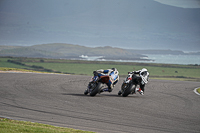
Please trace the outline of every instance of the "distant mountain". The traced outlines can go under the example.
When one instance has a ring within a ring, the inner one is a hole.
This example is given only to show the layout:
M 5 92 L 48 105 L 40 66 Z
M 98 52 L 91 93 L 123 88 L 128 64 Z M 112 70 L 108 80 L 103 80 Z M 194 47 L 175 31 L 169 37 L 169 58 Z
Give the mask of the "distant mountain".
M 145 50 L 125 49 L 107 46 L 103 47 L 93 47 L 95 48 L 69 44 L 59 43 L 54 43 L 52 44 L 45 44 L 29 46 L 4 46 L 0 45 L 0 56 L 4 56 L 23 57 L 46 58 L 54 58 L 59 59 L 57 58 L 70 59 L 88 59 L 92 58 L 93 60 L 96 59 L 118 60 L 151 60 L 146 58 L 148 54 L 155 54 L 166 55 L 164 54 L 171 55 L 200 55 L 200 52 L 196 52 L 184 53 L 183 51 L 163 50 Z
M 110 46 L 102 47 L 96 47 L 94 48 L 76 45 L 59 43 L 55 43 L 53 44 L 46 44 L 30 46 L 0 46 L 0 56 L 5 56 L 24 57 L 31 57 L 50 58 L 61 58 L 72 59 L 70 58 L 77 59 L 82 59 L 82 57 L 89 56 L 87 57 L 99 56 L 99 58 L 109 59 L 116 60 L 143 60 L 144 55 L 140 54 L 136 54 L 130 51 L 125 50 L 125 49 L 109 47 Z
M 16 46 L 18 47 L 14 46 L 0 46 L 0 56 L 5 56 L 20 57 L 30 57 L 45 58 L 61 58 L 63 55 L 59 53 L 43 50 L 36 49 L 30 46 Z

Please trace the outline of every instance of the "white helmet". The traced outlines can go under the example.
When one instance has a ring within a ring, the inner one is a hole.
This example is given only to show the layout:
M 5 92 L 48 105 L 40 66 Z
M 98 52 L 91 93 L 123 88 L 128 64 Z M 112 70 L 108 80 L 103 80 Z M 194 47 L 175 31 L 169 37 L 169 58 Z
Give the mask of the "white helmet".
M 146 68 L 143 68 L 140 73 L 140 75 L 143 75 L 147 73 L 148 72 Z
M 146 68 L 143 68 L 140 73 L 140 77 L 141 77 L 143 82 L 146 84 L 148 83 L 148 79 L 149 73 Z

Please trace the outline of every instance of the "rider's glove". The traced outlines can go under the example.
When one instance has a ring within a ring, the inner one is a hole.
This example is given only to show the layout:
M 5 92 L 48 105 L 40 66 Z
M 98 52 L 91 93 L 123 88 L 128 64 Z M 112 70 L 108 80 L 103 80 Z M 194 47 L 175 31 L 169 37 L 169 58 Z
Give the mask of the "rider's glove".
M 134 74 L 134 70 L 133 72 L 129 72 L 129 74 Z

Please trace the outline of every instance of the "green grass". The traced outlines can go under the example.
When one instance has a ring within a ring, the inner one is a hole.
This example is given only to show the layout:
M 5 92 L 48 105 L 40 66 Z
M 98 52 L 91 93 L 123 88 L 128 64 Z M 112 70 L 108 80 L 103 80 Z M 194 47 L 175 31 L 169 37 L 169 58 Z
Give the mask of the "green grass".
M 107 62 L 91 61 L 69 60 L 51 59 L 29 58 L 0 58 L 0 67 L 16 68 L 33 70 L 36 71 L 40 71 L 45 72 L 46 70 L 50 70 L 50 72 L 68 73 L 72 74 L 81 75 L 89 75 L 91 76 L 93 71 L 99 69 L 105 69 L 112 68 L 114 67 L 118 69 L 120 76 L 126 76 L 128 71 L 135 71 L 143 68 L 147 68 L 150 73 L 150 78 L 168 79 L 173 80 L 183 80 L 196 81 L 200 81 L 200 66 L 196 65 L 179 65 L 165 64 L 143 63 L 120 62 Z M 7 62 L 7 60 L 11 60 L 18 61 L 22 63 L 26 65 L 19 65 L 9 62 Z M 38 66 L 42 68 L 43 69 L 31 67 L 34 66 Z
M 30 122 L 22 121 L 13 120 L 4 118 L 0 118 L 0 132 L 3 133 L 36 133 L 34 132 L 43 133 L 94 133 L 94 132 L 78 130 L 70 128 L 66 128 L 53 126 L 44 124 Z
M 108 64 L 97 64 L 73 63 L 47 63 L 33 62 L 29 62 L 25 64 L 32 65 L 41 66 L 45 68 L 56 70 L 64 72 L 79 74 L 91 75 L 92 73 L 92 71 L 99 69 L 106 69 L 114 67 L 117 68 L 121 76 L 122 75 L 126 75 L 128 71 L 138 70 L 144 67 L 147 68 L 150 73 L 151 76 L 170 76 L 175 77 L 175 76 L 194 77 L 199 77 L 200 69 L 182 68 L 173 68 L 163 67 L 147 66 L 143 65 L 137 66 L 130 65 Z M 177 71 L 178 73 L 174 72 Z
M 19 65 L 8 62 L 7 61 L 8 59 L 12 59 L 11 60 L 16 58 L 0 58 L 0 67 L 4 67 L 15 68 L 27 69 L 31 67 L 23 66 Z
M 0 67 L 0 71 L 15 71 L 28 72 L 39 72 L 37 71 L 24 69 L 14 68 Z
M 200 88 L 198 88 L 197 91 L 200 95 Z

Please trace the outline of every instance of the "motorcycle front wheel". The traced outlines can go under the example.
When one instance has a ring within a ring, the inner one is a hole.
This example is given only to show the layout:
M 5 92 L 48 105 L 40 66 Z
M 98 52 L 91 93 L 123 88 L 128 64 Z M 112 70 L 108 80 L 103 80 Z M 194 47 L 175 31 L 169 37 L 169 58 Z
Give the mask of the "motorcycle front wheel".
M 87 95 L 88 94 L 88 90 L 87 89 L 84 91 L 84 95 Z
M 91 91 L 90 96 L 95 96 L 100 90 L 102 86 L 102 83 L 100 81 L 97 86 Z
M 132 91 L 132 89 L 134 85 L 132 84 L 131 84 L 126 88 L 122 88 L 124 89 L 122 93 L 123 98 L 124 97 L 127 97 Z

